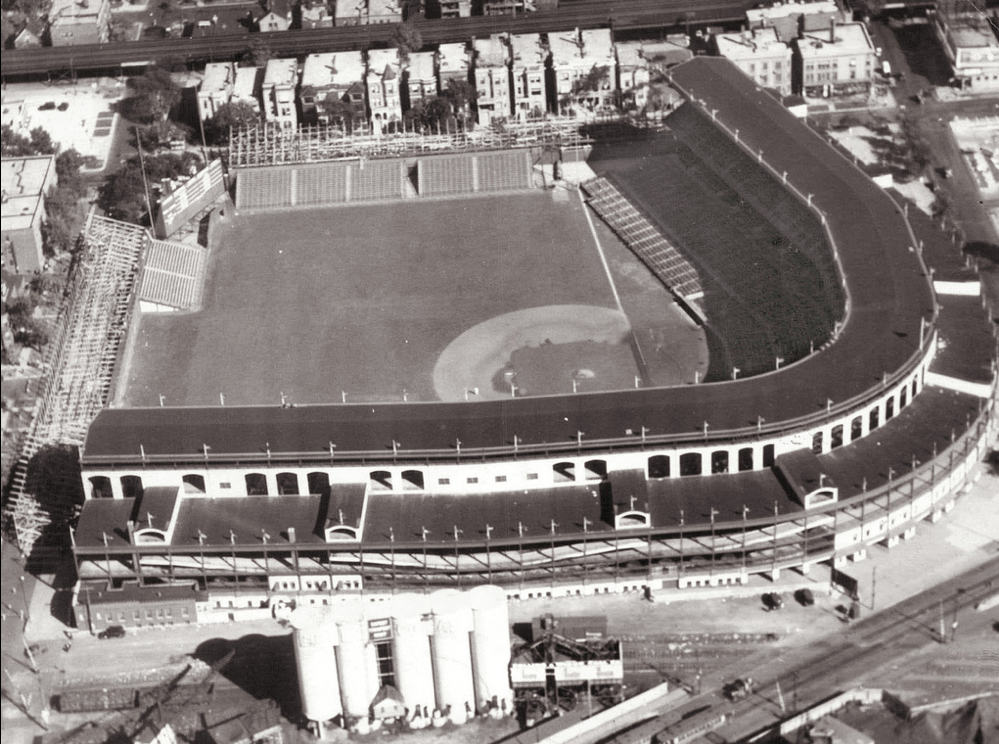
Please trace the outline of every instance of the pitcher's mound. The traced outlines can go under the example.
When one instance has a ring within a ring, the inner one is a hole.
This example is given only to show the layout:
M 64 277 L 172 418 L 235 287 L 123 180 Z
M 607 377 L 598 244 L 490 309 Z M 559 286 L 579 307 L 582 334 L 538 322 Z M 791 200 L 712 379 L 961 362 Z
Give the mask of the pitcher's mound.
M 609 308 L 584 305 L 556 305 L 526 309 L 501 315 L 479 324 L 464 332 L 449 345 L 439 357 L 434 369 L 433 378 L 436 395 L 444 401 L 497 399 L 510 396 L 509 388 L 496 390 L 495 381 L 509 367 L 515 351 L 523 348 L 591 342 L 602 344 L 626 344 L 630 326 L 627 317 L 619 311 Z M 566 375 L 564 389 L 556 392 L 571 392 L 571 377 Z M 621 370 L 622 379 L 630 379 L 634 372 Z M 529 392 L 540 394 L 557 391 L 539 390 Z M 575 367 L 591 366 L 582 360 Z

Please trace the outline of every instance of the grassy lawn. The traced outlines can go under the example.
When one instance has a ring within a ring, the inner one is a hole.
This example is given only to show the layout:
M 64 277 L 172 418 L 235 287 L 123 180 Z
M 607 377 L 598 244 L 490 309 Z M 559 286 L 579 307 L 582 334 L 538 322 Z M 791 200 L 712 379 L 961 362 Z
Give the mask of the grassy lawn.
M 556 202 L 544 191 L 524 194 L 241 215 L 214 252 L 203 310 L 196 314 L 142 317 L 125 399 L 127 405 L 157 405 L 161 393 L 167 405 L 214 405 L 224 392 L 227 404 L 278 403 L 282 392 L 294 403 L 338 402 L 344 389 L 349 401 L 401 399 L 404 389 L 411 400 L 434 399 L 431 374 L 438 355 L 457 335 L 486 319 L 523 308 L 557 304 L 586 304 L 614 308 L 613 296 L 578 200 Z

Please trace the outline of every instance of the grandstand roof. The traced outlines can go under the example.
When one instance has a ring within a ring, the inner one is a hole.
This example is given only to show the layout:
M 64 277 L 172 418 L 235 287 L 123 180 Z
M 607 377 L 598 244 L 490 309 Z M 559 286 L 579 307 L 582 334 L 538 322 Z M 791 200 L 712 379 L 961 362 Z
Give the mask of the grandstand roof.
M 914 242 L 904 217 L 888 195 L 765 92 L 757 88 L 728 59 L 700 57 L 673 69 L 673 84 L 704 104 L 754 152 L 762 150 L 767 161 L 801 191 L 814 195 L 837 242 L 849 296 L 849 313 L 839 337 L 828 348 L 775 372 L 730 382 L 666 388 L 479 402 L 247 407 L 116 409 L 102 411 L 90 429 L 82 456 L 85 463 L 140 461 L 140 443 L 147 457 L 174 460 L 201 459 L 208 444 L 210 458 L 263 457 L 265 442 L 275 458 L 328 453 L 331 442 L 337 446 L 337 458 L 351 451 L 369 458 L 392 456 L 392 441 L 399 442 L 398 455 L 402 460 L 433 449 L 439 457 L 455 458 L 472 448 L 497 448 L 497 453 L 509 453 L 515 435 L 523 452 L 606 447 L 597 440 L 636 438 L 644 425 L 648 436 L 685 440 L 698 439 L 708 422 L 711 433 L 754 430 L 759 416 L 777 430 L 792 420 L 825 416 L 828 400 L 835 412 L 914 360 L 919 351 L 921 320 L 933 318 L 934 304 L 926 273 L 911 246 Z M 635 153 L 652 167 L 655 155 Z M 613 160 L 598 165 L 612 169 Z

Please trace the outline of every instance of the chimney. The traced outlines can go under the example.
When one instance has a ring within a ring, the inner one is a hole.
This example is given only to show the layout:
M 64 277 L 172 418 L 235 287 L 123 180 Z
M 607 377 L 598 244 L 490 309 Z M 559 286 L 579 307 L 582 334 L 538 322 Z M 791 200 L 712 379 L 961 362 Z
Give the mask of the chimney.
M 296 531 L 294 527 L 288 527 L 288 542 L 292 544 L 296 543 Z
M 836 40 L 835 36 L 836 30 L 836 20 L 833 16 L 830 20 L 830 36 L 829 43 L 834 44 Z

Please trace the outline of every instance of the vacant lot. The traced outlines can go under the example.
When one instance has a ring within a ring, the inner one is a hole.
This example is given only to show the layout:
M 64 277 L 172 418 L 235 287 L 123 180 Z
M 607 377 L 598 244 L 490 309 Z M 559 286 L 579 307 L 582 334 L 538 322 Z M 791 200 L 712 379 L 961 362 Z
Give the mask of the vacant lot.
M 283 392 L 290 403 L 338 402 L 345 390 L 348 402 L 375 400 L 434 400 L 432 369 L 441 352 L 464 331 L 491 318 L 525 308 L 555 305 L 584 305 L 616 309 L 614 295 L 577 196 L 553 199 L 549 191 L 522 194 L 241 215 L 227 229 L 214 250 L 202 312 L 170 316 L 144 315 L 140 322 L 124 400 L 127 406 L 157 405 L 161 393 L 167 405 L 214 405 L 224 393 L 226 404 L 279 403 Z M 665 324 L 675 312 L 668 295 L 645 278 L 635 281 L 637 262 L 598 225 L 629 318 L 634 314 L 638 328 Z

